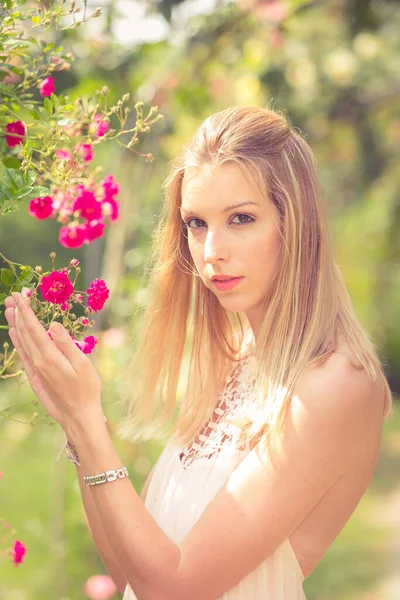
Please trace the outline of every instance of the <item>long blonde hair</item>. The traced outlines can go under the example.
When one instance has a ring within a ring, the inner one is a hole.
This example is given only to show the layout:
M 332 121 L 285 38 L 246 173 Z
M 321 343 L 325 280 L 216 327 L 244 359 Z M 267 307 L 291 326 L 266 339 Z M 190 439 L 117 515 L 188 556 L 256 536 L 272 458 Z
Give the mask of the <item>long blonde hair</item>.
M 340 272 L 334 260 L 326 217 L 319 187 L 312 151 L 299 132 L 294 129 L 283 115 L 267 108 L 238 106 L 227 109 L 210 116 L 203 122 L 182 154 L 172 163 L 164 187 L 164 201 L 158 225 L 153 233 L 150 260 L 146 270 L 149 275 L 147 304 L 134 343 L 136 347 L 125 377 L 124 401 L 126 417 L 119 434 L 132 440 L 166 439 L 172 435 L 178 443 L 187 444 L 212 415 L 227 374 L 239 357 L 244 341 L 250 330 L 246 316 L 241 313 L 228 313 L 202 281 L 194 266 L 180 213 L 182 180 L 187 167 L 234 162 L 252 176 L 265 198 L 269 195 L 279 216 L 282 242 L 278 264 L 264 300 L 263 319 L 254 350 L 257 363 L 256 376 L 261 385 L 254 414 L 242 423 L 246 437 L 279 432 L 296 383 L 304 371 L 315 363 L 327 359 L 337 348 L 339 335 L 346 341 L 358 368 L 364 368 L 373 382 L 378 376 L 383 378 L 385 389 L 385 417 L 392 415 L 392 395 L 375 348 L 354 312 Z M 180 388 L 184 390 L 182 403 L 177 395 Z M 187 351 L 190 357 L 184 370 Z

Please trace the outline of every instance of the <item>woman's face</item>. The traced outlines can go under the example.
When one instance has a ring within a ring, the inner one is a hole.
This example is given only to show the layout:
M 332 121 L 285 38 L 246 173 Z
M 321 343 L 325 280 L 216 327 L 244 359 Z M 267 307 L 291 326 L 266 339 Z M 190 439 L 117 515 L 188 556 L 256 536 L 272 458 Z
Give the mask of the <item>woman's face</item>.
M 187 233 L 189 249 L 196 268 L 204 283 L 217 297 L 222 306 L 228 311 L 245 312 L 256 338 L 261 321 L 261 304 L 271 281 L 278 255 L 280 244 L 279 224 L 277 215 L 271 200 L 262 197 L 255 183 L 241 169 L 236 163 L 227 163 L 220 166 L 206 164 L 200 168 L 190 167 L 186 169 L 182 186 L 182 196 L 181 217 L 187 224 Z M 219 289 L 211 278 L 222 274 L 243 278 L 231 289 Z M 230 207 L 239 204 L 244 205 L 234 208 Z

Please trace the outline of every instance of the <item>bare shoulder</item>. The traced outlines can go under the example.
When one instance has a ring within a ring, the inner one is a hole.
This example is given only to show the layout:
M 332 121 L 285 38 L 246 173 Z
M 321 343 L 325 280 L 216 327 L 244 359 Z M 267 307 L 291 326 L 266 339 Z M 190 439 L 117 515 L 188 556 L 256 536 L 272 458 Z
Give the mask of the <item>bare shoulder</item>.
M 295 421 L 312 413 L 321 424 L 329 422 L 334 430 L 341 432 L 341 437 L 351 439 L 353 448 L 362 448 L 363 440 L 376 450 L 379 445 L 383 422 L 384 398 L 384 386 L 382 377 L 378 376 L 373 382 L 364 368 L 355 368 L 348 353 L 333 353 L 322 365 L 313 367 L 306 371 L 298 382 L 293 400 L 292 413 Z M 358 440 L 360 444 L 354 443 Z

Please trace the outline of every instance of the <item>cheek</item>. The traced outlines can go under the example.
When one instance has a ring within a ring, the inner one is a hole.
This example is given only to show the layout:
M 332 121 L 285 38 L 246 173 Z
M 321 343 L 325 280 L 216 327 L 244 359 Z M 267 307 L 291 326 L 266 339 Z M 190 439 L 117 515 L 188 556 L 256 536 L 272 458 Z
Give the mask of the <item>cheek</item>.
M 201 244 L 197 243 L 195 242 L 197 241 L 192 241 L 188 238 L 188 246 L 189 252 L 192 258 L 194 265 L 197 270 L 199 270 L 203 263 L 203 250 Z
M 275 265 L 279 255 L 281 243 L 279 232 L 274 232 L 269 236 L 261 235 L 245 248 L 244 249 L 244 255 L 247 256 L 247 261 L 251 260 L 257 267 L 257 271 L 262 266 L 264 272 L 271 272 Z

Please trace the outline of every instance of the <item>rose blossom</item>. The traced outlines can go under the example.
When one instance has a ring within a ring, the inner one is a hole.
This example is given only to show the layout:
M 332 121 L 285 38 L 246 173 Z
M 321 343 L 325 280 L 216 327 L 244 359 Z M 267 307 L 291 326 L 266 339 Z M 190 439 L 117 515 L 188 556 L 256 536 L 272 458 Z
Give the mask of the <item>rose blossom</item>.
M 119 205 L 117 201 L 113 199 L 105 199 L 104 201 L 103 199 L 101 206 L 102 206 L 102 210 L 103 216 L 108 216 L 111 222 L 115 222 L 118 219 L 119 215 Z
M 61 304 L 67 301 L 73 293 L 74 289 L 66 271 L 53 271 L 48 275 L 43 276 L 39 288 L 45 301 L 55 304 Z
M 19 135 L 5 136 L 7 147 L 14 147 L 21 143 L 22 143 L 24 137 L 26 132 L 23 123 L 20 121 L 15 121 L 13 122 L 7 123 L 6 127 L 6 131 L 9 133 L 17 134 Z
M 34 217 L 41 220 L 46 219 L 52 215 L 53 211 L 53 199 L 49 196 L 44 196 L 46 197 L 36 198 L 32 199 L 29 204 L 29 213 Z
M 85 162 L 89 162 L 93 160 L 93 149 L 91 145 L 92 144 L 84 144 L 82 143 L 78 145 L 77 150 L 82 156 Z
M 84 586 L 84 592 L 86 596 L 92 600 L 109 600 L 116 594 L 117 588 L 114 582 L 109 575 L 94 575 L 87 580 Z
M 75 344 L 82 352 L 86 354 L 90 354 L 93 350 L 98 341 L 96 337 L 92 335 L 86 337 L 81 341 L 77 341 L 76 339 L 72 338 L 75 343 Z
M 108 131 L 110 127 L 110 126 L 109 122 L 102 119 L 102 115 L 99 113 L 95 115 L 94 120 L 95 136 L 97 137 L 101 137 L 105 135 Z
M 59 236 L 59 242 L 63 247 L 70 248 L 76 248 L 81 247 L 84 243 L 86 239 L 86 226 L 65 226 L 60 229 Z
M 100 237 L 104 234 L 105 224 L 100 220 L 94 220 L 84 225 L 85 233 L 85 242 L 88 243 Z
M 109 200 L 114 198 L 113 197 L 119 193 L 119 186 L 115 179 L 115 177 L 111 174 L 104 178 L 102 185 L 104 192 L 104 199 L 105 199 Z
M 73 207 L 73 212 L 79 212 L 79 216 L 90 221 L 99 219 L 102 215 L 101 203 L 96 200 L 94 193 L 87 189 L 84 188 L 80 190 L 79 195 L 75 201 Z
M 39 89 L 42 96 L 42 97 L 51 96 L 51 94 L 55 92 L 56 87 L 55 89 L 54 81 L 53 77 L 48 77 L 41 82 Z
M 21 563 L 22 563 L 23 558 L 27 551 L 27 548 L 18 540 L 16 540 L 12 551 L 11 553 L 13 557 L 14 564 L 17 566 Z
M 57 149 L 55 153 L 56 158 L 61 161 L 65 161 L 69 167 L 72 167 L 74 162 L 72 153 L 68 150 L 64 149 Z
M 96 279 L 91 282 L 89 288 L 85 291 L 88 295 L 87 301 L 87 305 L 92 311 L 96 312 L 102 309 L 105 303 L 109 296 L 109 290 L 104 280 Z

